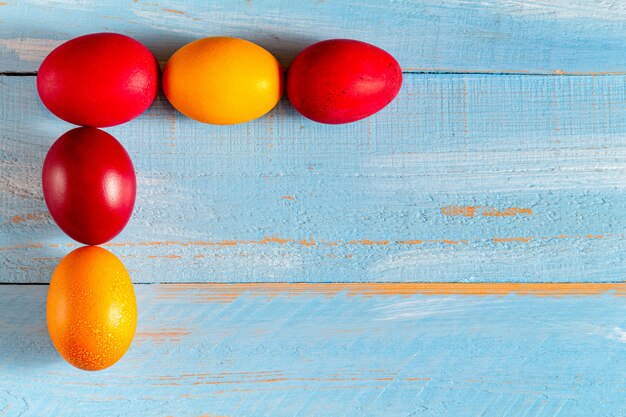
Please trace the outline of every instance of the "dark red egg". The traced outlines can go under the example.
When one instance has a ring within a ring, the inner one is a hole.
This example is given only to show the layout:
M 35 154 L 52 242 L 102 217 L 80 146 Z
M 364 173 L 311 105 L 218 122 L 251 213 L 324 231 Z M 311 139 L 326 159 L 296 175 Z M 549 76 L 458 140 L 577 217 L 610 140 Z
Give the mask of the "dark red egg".
M 334 39 L 324 41 L 311 45 L 298 54 L 288 69 L 286 85 L 287 96 L 296 109 L 306 117 L 317 122 L 331 124 L 350 123 L 367 117 L 381 110 L 395 98 L 401 88 L 402 80 L 402 71 L 395 58 L 382 49 L 364 42 L 346 39 Z
M 53 114 L 70 123 L 84 126 L 105 127 L 124 123 L 140 115 L 152 104 L 158 93 L 160 68 L 158 62 L 149 49 L 139 42 L 127 36 L 113 33 L 96 33 L 78 37 L 61 44 L 44 59 L 37 74 L 37 88 L 42 102 Z
M 102 244 L 112 239 L 122 231 L 131 216 L 135 201 L 136 191 L 136 179 L 132 161 L 124 148 L 112 135 L 95 128 L 83 127 L 71 130 L 62 135 L 50 148 L 44 161 L 42 175 L 43 194 L 51 216 L 62 230 L 76 241 L 90 245 Z

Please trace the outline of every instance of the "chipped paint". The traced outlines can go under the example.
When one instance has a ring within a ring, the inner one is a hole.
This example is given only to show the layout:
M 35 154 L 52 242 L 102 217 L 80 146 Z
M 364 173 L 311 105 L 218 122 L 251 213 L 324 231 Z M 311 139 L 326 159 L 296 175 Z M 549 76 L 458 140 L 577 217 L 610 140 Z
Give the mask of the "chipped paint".
M 179 342 L 182 338 L 191 334 L 190 330 L 182 328 L 171 328 L 169 329 L 163 329 L 145 330 L 137 331 L 135 335 L 137 341 L 142 343 L 149 342 L 155 343 L 174 342 Z
M 492 240 L 495 243 L 517 242 L 521 242 L 526 243 L 531 241 L 535 238 L 531 237 L 493 237 Z
M 0 47 L 12 52 L 21 60 L 28 62 L 39 64 L 51 51 L 64 41 L 59 40 L 32 38 L 25 37 L 25 38 L 4 39 L 0 39 Z
M 184 15 L 186 13 L 180 10 L 172 9 L 163 8 L 164 11 L 168 13 L 172 13 L 180 15 Z
M 29 213 L 22 214 L 18 214 L 11 217 L 11 222 L 17 224 L 18 224 L 30 221 L 40 221 L 51 218 L 49 212 L 45 211 L 37 211 Z

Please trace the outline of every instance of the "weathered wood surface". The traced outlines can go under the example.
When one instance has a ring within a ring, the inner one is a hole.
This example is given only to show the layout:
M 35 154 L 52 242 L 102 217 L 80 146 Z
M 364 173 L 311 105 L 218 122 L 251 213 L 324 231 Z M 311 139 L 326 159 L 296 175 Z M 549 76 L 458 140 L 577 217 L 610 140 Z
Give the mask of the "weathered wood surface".
M 136 210 L 127 229 L 107 247 L 124 261 L 135 283 L 173 282 L 169 284 L 136 285 L 139 317 L 136 338 L 127 355 L 111 369 L 96 373 L 80 372 L 61 360 L 49 340 L 45 324 L 46 285 L 11 285 L 47 282 L 61 257 L 77 246 L 53 224 L 43 202 L 39 176 L 45 152 L 56 138 L 71 127 L 48 113 L 37 99 L 34 76 L 0 76 L 0 284 L 0 319 L 0 416 L 344 416 L 611 416 L 626 416 L 626 250 L 626 76 L 626 5 L 620 1 L 465 0 L 276 2 L 264 0 L 233 2 L 0 0 L 0 73 L 33 73 L 49 50 L 73 36 L 96 31 L 117 31 L 148 44 L 162 62 L 179 46 L 206 35 L 241 36 L 266 46 L 286 66 L 300 49 L 320 39 L 343 37 L 360 39 L 384 47 L 397 57 L 405 72 L 405 84 L 395 103 L 371 119 L 345 126 L 322 126 L 300 117 L 285 100 L 269 116 L 245 125 L 221 127 L 203 125 L 180 116 L 161 97 L 143 117 L 109 130 L 126 146 L 136 166 L 139 183 Z M 418 283 L 410 281 L 454 281 L 458 283 Z M 219 285 L 207 281 L 241 282 Z
M 226 127 L 204 125 L 181 116 L 162 97 L 144 116 L 110 130 L 128 149 L 138 173 L 137 207 L 127 228 L 109 247 L 126 263 L 135 282 L 276 281 L 622 281 L 626 275 L 626 215 L 626 93 L 624 76 L 518 76 L 406 74 L 405 84 L 396 102 L 372 118 L 346 126 L 326 126 L 303 119 L 285 100 L 268 116 L 247 124 Z M 41 165 L 48 148 L 58 136 L 72 127 L 47 112 L 36 95 L 34 77 L 0 77 L 0 257 L 0 282 L 47 282 L 60 257 L 77 246 L 56 227 L 46 210 L 40 186 Z
M 547 1 L 525 0 L 468 0 L 336 1 L 245 0 L 224 2 L 188 1 L 137 1 L 7 0 L 0 3 L 0 71 L 36 71 L 42 59 L 50 50 L 63 41 L 82 34 L 101 31 L 121 32 L 137 38 L 151 48 L 160 60 L 166 60 L 172 52 L 187 42 L 206 36 L 226 35 L 246 38 L 267 47 L 285 66 L 304 47 L 319 40 L 331 38 L 356 38 L 373 43 L 390 51 L 407 71 L 453 71 L 545 73 L 623 73 L 626 69 L 626 3 L 619 0 L 563 0 Z
M 266 284 L 220 285 L 198 284 L 136 285 L 139 316 L 136 338 L 126 356 L 110 369 L 95 374 L 74 369 L 60 359 L 49 341 L 45 327 L 44 308 L 47 285 L 0 285 L 0 413 L 3 417 L 28 416 L 242 416 L 526 416 L 626 416 L 625 392 L 626 388 L 626 284 L 550 284 L 546 285 L 474 284 L 332 284 L 328 285 Z

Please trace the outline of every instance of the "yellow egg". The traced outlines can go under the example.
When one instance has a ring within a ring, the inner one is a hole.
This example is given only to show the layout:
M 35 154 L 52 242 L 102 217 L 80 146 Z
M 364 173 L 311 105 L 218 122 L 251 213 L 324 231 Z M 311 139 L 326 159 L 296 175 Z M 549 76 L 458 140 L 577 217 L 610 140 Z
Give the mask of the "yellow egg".
M 278 103 L 283 91 L 283 70 L 274 56 L 269 52 L 256 44 L 242 39 L 226 37 L 209 37 L 192 42 L 182 47 L 170 57 L 164 68 L 162 82 L 164 92 L 167 98 L 176 109 L 190 118 L 206 123 L 222 125 L 247 122 L 262 116 L 268 112 Z
M 136 303 L 132 282 L 122 262 L 110 252 L 97 246 L 87 246 L 76 249 L 63 258 L 53 273 L 49 288 L 46 307 L 48 328 L 51 339 L 59 354 L 72 365 L 83 370 L 99 370 L 111 366 L 123 356 L 131 344 L 135 333 L 137 316 Z

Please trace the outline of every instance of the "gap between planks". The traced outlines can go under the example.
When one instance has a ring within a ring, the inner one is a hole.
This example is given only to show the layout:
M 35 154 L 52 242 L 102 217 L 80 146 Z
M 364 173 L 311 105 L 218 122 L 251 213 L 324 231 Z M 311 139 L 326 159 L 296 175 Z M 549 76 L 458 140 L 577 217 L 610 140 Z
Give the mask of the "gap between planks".
M 536 76 L 621 76 L 626 75 L 626 71 L 608 72 L 583 72 L 555 70 L 550 72 L 541 72 L 518 70 L 465 70 L 443 69 L 436 69 L 402 68 L 402 74 L 443 75 L 485 75 L 502 76 L 513 75 Z M 0 72 L 0 76 L 18 77 L 37 76 L 37 71 L 21 72 L 4 71 L 6 72 Z

